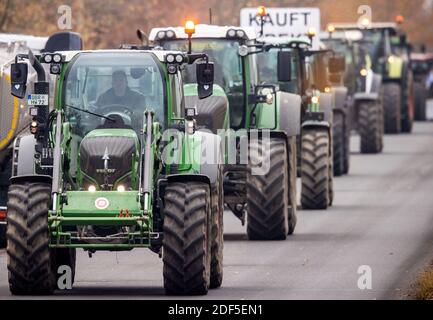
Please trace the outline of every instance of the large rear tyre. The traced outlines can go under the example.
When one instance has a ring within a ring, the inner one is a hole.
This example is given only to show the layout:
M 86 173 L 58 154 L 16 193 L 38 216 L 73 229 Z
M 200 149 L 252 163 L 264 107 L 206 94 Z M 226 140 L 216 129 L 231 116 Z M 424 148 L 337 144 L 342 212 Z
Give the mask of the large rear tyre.
M 56 286 L 56 273 L 53 252 L 49 247 L 48 213 L 50 200 L 50 195 L 51 189 L 49 184 L 24 182 L 19 184 L 12 184 L 9 189 L 8 198 L 8 208 L 7 249 L 8 261 L 7 265 L 9 273 L 9 285 L 11 293 L 15 295 L 40 294 L 52 294 Z
M 344 115 L 340 113 L 334 113 L 333 118 L 333 171 L 335 176 L 340 176 L 344 174 L 344 168 L 345 146 L 345 140 L 344 119 Z
M 425 121 L 426 119 L 426 103 L 428 94 L 427 90 L 423 84 L 415 81 L 414 86 L 415 108 L 415 120 L 418 121 Z
M 397 134 L 401 132 L 401 121 L 402 99 L 402 92 L 401 85 L 397 83 L 387 83 L 383 85 L 384 91 L 383 99 L 384 115 L 384 125 L 385 133 L 393 134 Z
M 163 267 L 164 287 L 167 294 L 184 295 L 203 295 L 207 294 L 210 284 L 211 244 L 211 203 L 209 186 L 204 183 L 192 182 L 168 184 L 165 194 L 163 254 Z
M 286 144 L 286 139 L 272 138 L 268 141 L 256 140 L 251 140 L 249 148 L 249 168 L 247 176 L 247 233 L 250 240 L 285 240 L 288 233 L 289 190 L 288 155 Z M 263 174 L 254 174 L 251 169 L 256 166 L 264 168 Z M 265 157 L 269 154 L 269 158 Z
M 297 192 L 296 188 L 297 170 L 297 144 L 296 137 L 290 137 L 289 140 L 289 153 L 288 157 L 289 161 L 289 179 L 290 183 L 289 190 L 290 193 L 289 198 L 288 226 L 288 235 L 293 234 L 295 230 L 297 222 Z
M 301 172 L 302 185 L 301 196 L 301 204 L 304 209 L 326 209 L 331 202 L 330 197 L 332 193 L 330 189 L 330 174 L 332 173 L 330 157 L 329 153 L 330 149 L 330 137 L 327 129 L 317 128 L 303 129 L 302 136 Z
M 223 234 L 223 217 L 224 209 L 223 186 L 223 181 L 222 168 L 220 165 L 219 170 L 218 180 L 214 191 L 212 197 L 212 219 L 211 242 L 211 258 L 210 281 L 210 288 L 212 289 L 220 287 L 222 285 L 223 277 L 223 249 L 224 245 Z
M 365 101 L 360 103 L 359 108 L 359 130 L 361 146 L 361 153 L 366 154 L 372 154 L 382 152 L 383 140 L 382 120 L 381 103 L 374 101 Z

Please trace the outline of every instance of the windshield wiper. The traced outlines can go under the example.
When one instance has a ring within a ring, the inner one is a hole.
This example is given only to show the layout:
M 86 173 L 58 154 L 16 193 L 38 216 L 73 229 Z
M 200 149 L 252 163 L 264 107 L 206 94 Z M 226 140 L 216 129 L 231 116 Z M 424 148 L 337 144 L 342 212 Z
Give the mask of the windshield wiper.
M 102 118 L 108 120 L 112 122 L 115 122 L 115 120 L 109 117 L 92 112 L 84 109 L 79 108 L 69 105 L 65 105 L 66 107 L 79 111 L 90 114 L 91 115 Z

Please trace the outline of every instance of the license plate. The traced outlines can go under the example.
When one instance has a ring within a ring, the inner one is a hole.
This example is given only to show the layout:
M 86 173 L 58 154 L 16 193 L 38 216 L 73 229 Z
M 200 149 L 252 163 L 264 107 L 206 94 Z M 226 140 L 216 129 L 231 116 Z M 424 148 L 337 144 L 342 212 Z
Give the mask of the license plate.
M 39 106 L 48 105 L 48 95 L 44 94 L 31 94 L 33 95 L 28 95 L 28 105 L 33 106 Z

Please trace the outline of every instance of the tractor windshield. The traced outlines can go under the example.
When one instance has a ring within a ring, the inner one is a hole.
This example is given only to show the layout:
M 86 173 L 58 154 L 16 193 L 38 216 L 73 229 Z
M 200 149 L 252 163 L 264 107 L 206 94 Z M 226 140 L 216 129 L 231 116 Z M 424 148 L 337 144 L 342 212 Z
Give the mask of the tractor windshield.
M 276 84 L 278 81 L 278 76 L 277 72 L 278 68 L 278 50 L 271 50 L 268 52 L 262 52 L 257 55 L 258 69 L 258 75 L 260 83 L 265 84 Z M 286 92 L 295 93 L 299 93 L 300 89 L 298 85 L 298 67 L 299 63 L 297 54 L 292 53 L 291 68 L 291 81 L 289 82 L 279 84 L 281 90 Z
M 235 40 L 221 39 L 200 39 L 194 38 L 192 42 L 192 48 L 193 52 L 201 52 L 206 53 L 209 57 L 211 62 L 215 64 L 215 69 L 214 83 L 220 85 L 226 93 L 230 104 L 230 119 L 232 127 L 238 127 L 242 123 L 244 106 L 244 89 L 242 59 L 238 54 L 239 42 Z M 167 50 L 184 51 L 188 51 L 188 42 L 185 40 L 171 40 L 163 43 L 163 48 Z M 186 66 L 184 73 L 184 79 L 186 83 L 196 83 L 196 78 L 195 69 L 190 66 Z
M 164 119 L 164 108 L 163 75 L 153 54 L 138 52 L 94 52 L 92 53 L 81 53 L 71 63 L 65 75 L 64 88 L 64 106 L 66 118 L 72 125 L 74 133 L 83 136 L 96 128 L 129 128 L 139 132 L 143 125 L 143 114 L 146 109 L 151 109 L 155 111 L 156 119 L 163 123 Z

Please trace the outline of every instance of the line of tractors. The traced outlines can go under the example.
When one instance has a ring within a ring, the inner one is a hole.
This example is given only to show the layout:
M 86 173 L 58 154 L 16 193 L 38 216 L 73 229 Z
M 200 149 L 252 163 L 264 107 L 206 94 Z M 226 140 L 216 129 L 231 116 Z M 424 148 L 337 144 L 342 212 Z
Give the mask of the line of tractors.
M 188 21 L 184 27 L 153 28 L 148 37 L 141 31 L 136 32 L 142 43 L 111 50 L 83 50 L 80 35 L 64 32 L 52 35 L 41 50 L 21 50 L 1 69 L 1 182 L 2 219 L 1 240 L 7 247 L 10 291 L 17 295 L 53 293 L 60 278 L 59 266 L 69 266 L 74 280 L 76 249 L 81 248 L 91 255 L 99 250 L 118 251 L 148 248 L 162 257 L 164 285 L 167 294 L 186 295 L 206 294 L 210 288 L 221 287 L 223 279 L 223 215 L 225 209 L 232 212 L 246 227 L 249 240 L 283 240 L 295 231 L 297 220 L 297 178 L 301 178 L 300 203 L 303 209 L 323 210 L 332 205 L 334 197 L 333 179 L 349 172 L 350 156 L 350 135 L 355 130 L 360 134 L 360 153 L 380 153 L 383 149 L 383 133 L 411 132 L 413 120 L 425 120 L 426 81 L 432 68 L 433 58 L 425 53 L 411 54 L 411 47 L 398 24 L 386 23 L 364 25 L 330 24 L 322 34 L 310 29 L 305 38 L 262 37 L 249 28 L 196 24 Z M 313 37 L 320 37 L 322 48 L 314 51 L 311 47 Z M 261 7 L 258 19 L 263 19 L 267 12 Z

